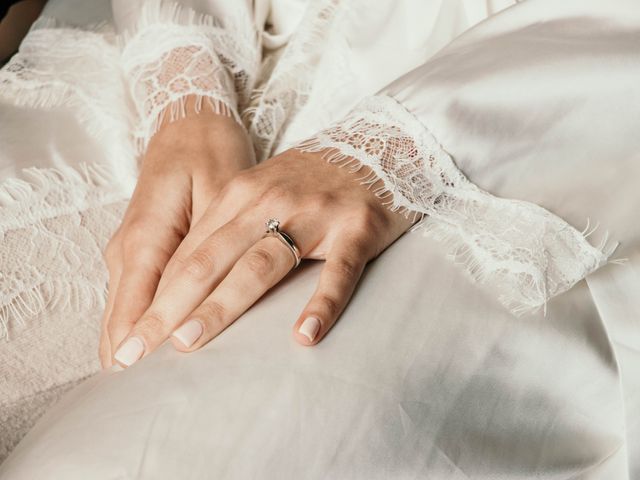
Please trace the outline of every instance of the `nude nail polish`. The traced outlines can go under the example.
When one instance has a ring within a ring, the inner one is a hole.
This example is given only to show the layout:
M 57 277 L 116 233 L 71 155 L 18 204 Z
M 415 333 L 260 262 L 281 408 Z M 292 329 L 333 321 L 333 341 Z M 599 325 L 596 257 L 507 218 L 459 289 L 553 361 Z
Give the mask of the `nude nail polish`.
M 186 347 L 189 348 L 199 339 L 203 332 L 203 327 L 201 322 L 197 320 L 193 319 L 186 322 L 174 331 L 172 335 Z
M 141 339 L 137 337 L 131 337 L 125 341 L 116 352 L 114 356 L 115 360 L 126 366 L 130 366 L 143 356 L 145 347 Z
M 320 323 L 318 319 L 314 317 L 307 317 L 300 326 L 298 330 L 299 333 L 307 337 L 309 341 L 313 341 L 317 334 L 320 328 Z

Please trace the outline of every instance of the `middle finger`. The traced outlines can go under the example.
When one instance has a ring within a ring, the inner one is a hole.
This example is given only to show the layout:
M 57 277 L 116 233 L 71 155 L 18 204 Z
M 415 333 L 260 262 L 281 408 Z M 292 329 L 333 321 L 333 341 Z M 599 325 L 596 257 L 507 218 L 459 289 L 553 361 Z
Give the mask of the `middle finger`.
M 238 261 L 226 277 L 206 299 L 173 334 L 175 347 L 183 351 L 195 350 L 205 344 L 218 335 L 239 317 L 271 288 L 286 276 L 295 265 L 295 259 L 287 246 L 275 237 L 265 237 L 250 248 Z
M 129 366 L 145 354 L 149 353 L 163 342 L 180 322 L 199 305 L 219 282 L 224 278 L 238 258 L 260 238 L 262 231 L 244 226 L 253 224 L 254 220 L 247 215 L 240 218 L 236 218 L 213 233 L 182 262 L 181 266 L 167 283 L 163 290 L 157 294 L 150 306 L 136 323 L 127 337 L 121 344 L 115 354 L 114 359 L 125 366 Z

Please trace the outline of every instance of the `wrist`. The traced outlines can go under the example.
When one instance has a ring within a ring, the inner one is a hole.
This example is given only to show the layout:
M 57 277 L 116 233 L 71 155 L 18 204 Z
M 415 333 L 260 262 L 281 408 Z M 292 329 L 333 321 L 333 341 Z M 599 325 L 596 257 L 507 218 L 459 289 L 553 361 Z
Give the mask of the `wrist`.
M 196 113 L 194 97 L 186 97 L 185 116 L 176 120 L 163 122 L 159 130 L 150 140 L 142 164 L 170 162 L 177 167 L 195 170 L 202 168 L 209 169 L 214 165 L 221 175 L 225 172 L 235 172 L 255 164 L 254 152 L 247 132 L 233 117 L 215 112 L 210 108 L 204 108 Z
M 173 119 L 165 110 L 164 118 L 155 134 L 150 141 L 164 146 L 188 148 L 205 145 L 208 140 L 212 140 L 223 132 L 237 135 L 236 130 L 244 131 L 243 127 L 231 116 L 214 111 L 207 102 L 202 102 L 201 108 L 196 108 L 197 96 L 188 96 L 183 99 L 184 103 L 180 117 Z

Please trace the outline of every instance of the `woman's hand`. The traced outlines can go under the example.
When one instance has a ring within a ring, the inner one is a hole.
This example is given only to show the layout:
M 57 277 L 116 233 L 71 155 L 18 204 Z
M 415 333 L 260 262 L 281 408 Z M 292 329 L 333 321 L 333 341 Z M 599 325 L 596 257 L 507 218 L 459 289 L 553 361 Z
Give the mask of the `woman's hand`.
M 121 225 L 107 246 L 105 257 L 109 273 L 109 294 L 104 317 L 100 347 L 100 357 L 104 368 L 110 366 L 116 348 L 129 333 L 135 323 L 149 306 L 156 292 L 159 281 L 167 263 L 192 226 L 204 213 L 210 201 L 228 180 L 240 170 L 255 163 L 252 148 L 245 131 L 233 119 L 204 111 L 199 114 L 166 125 L 152 138 L 143 161 L 137 185 Z M 187 105 L 187 111 L 193 111 L 191 106 Z
M 400 214 L 391 212 L 373 193 L 357 183 L 358 175 L 328 163 L 318 154 L 290 150 L 235 176 L 214 199 L 171 258 L 162 280 L 163 287 L 138 321 L 132 321 L 133 328 L 114 356 L 118 363 L 127 366 L 153 351 L 169 337 L 177 349 L 186 352 L 196 350 L 218 335 L 290 271 L 294 265 L 294 257 L 288 247 L 273 236 L 264 237 L 266 219 L 275 218 L 281 220 L 281 229 L 293 239 L 304 258 L 326 260 L 316 291 L 293 326 L 295 339 L 303 345 L 314 345 L 324 337 L 346 306 L 367 262 L 378 255 L 408 229 L 412 222 Z

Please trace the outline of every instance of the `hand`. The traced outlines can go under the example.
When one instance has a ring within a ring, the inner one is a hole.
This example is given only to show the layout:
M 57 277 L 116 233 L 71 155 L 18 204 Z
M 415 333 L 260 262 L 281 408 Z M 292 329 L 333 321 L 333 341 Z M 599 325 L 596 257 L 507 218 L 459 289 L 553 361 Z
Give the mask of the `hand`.
M 266 219 L 275 218 L 281 220 L 281 229 L 292 237 L 304 258 L 326 260 L 317 288 L 293 328 L 295 340 L 304 345 L 314 345 L 326 335 L 347 304 L 367 262 L 378 255 L 410 227 L 411 221 L 400 214 L 391 211 L 369 190 L 356 183 L 360 175 L 328 163 L 318 154 L 290 150 L 235 176 L 213 200 L 204 214 L 177 249 L 163 275 L 163 287 L 121 345 L 114 358 L 125 367 L 153 351 L 169 337 L 178 350 L 188 352 L 199 348 L 217 336 L 290 271 L 295 264 L 291 250 L 275 237 L 263 237 Z
M 116 348 L 131 330 L 134 324 L 150 304 L 155 294 L 162 274 L 168 261 L 193 224 L 203 215 L 211 199 L 236 172 L 255 163 L 251 145 L 245 132 L 233 119 L 204 111 L 199 114 L 165 125 L 151 140 L 141 166 L 138 182 L 121 225 L 106 248 L 105 258 L 109 273 L 109 293 L 103 323 L 100 345 L 100 356 L 103 367 L 110 366 Z

